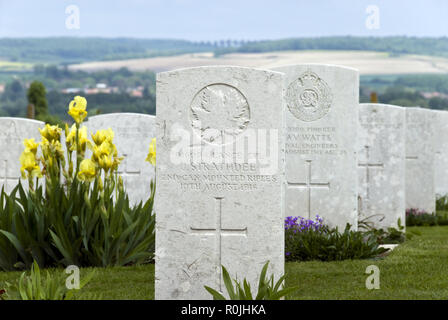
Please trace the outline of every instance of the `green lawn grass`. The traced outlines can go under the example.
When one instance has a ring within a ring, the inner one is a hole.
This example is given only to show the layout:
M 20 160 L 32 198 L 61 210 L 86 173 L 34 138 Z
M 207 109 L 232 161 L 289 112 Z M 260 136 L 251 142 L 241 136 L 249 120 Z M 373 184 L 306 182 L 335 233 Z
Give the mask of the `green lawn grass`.
M 448 226 L 442 227 L 409 227 L 407 231 L 419 231 L 423 235 L 414 237 L 398 247 L 383 259 L 358 260 L 335 262 L 314 262 L 290 263 L 286 264 L 287 286 L 298 285 L 301 289 L 293 295 L 290 299 L 448 299 Z M 368 276 L 365 272 L 368 265 L 375 265 L 379 267 L 380 273 L 380 290 L 366 290 L 365 282 Z
M 301 288 L 289 299 L 448 299 L 448 226 L 441 227 L 409 227 L 408 231 L 420 231 L 422 236 L 415 236 L 398 247 L 386 257 L 381 259 L 361 260 L 351 260 L 335 262 L 296 262 L 286 263 L 287 286 L 297 286 Z M 105 268 L 95 268 L 96 274 L 89 284 L 83 289 L 80 298 L 85 294 L 101 295 L 102 299 L 154 299 L 154 264 L 140 266 Z M 366 289 L 365 283 L 368 276 L 365 272 L 367 266 L 375 264 L 380 270 L 380 290 L 370 290 Z M 4 281 L 11 281 L 19 277 L 20 272 L 0 272 L 0 284 Z M 81 277 L 88 274 L 93 268 L 83 268 L 81 272 Z M 49 272 L 63 272 L 61 268 Z

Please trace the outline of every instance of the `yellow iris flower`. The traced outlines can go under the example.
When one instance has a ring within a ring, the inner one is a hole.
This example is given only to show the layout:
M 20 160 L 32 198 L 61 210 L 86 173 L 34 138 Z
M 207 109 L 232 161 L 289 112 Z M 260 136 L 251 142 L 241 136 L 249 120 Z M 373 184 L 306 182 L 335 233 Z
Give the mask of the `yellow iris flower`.
M 100 145 L 89 145 L 89 146 L 92 150 L 93 154 L 93 158 L 97 161 L 98 161 L 98 159 L 105 155 L 110 156 L 114 155 L 116 148 L 113 144 L 113 143 L 107 140 L 106 140 Z
M 86 126 L 82 126 L 79 130 L 79 143 L 82 151 L 85 151 L 87 142 L 89 141 L 88 138 L 87 128 Z
M 42 129 L 39 128 L 39 132 L 40 132 L 42 138 L 44 138 L 50 142 L 55 141 L 60 141 L 60 138 L 62 130 L 59 126 L 46 124 L 44 128 Z
M 69 109 L 68 114 L 74 119 L 77 124 L 80 124 L 84 120 L 87 115 L 86 106 L 87 106 L 87 102 L 85 98 L 80 96 L 76 96 L 70 103 L 69 105 Z
M 95 164 L 92 160 L 88 159 L 84 159 L 80 164 L 80 169 L 78 173 L 78 179 L 82 181 L 86 181 L 90 182 L 94 180 L 96 176 L 96 168 Z
M 40 168 L 37 162 L 35 155 L 32 151 L 28 150 L 24 150 L 26 151 L 23 151 L 20 157 L 21 168 L 21 172 L 22 178 L 26 178 L 27 177 L 26 172 L 28 172 L 28 177 L 37 177 L 42 178 L 42 173 Z
M 107 140 L 111 142 L 112 142 L 114 137 L 114 133 L 112 129 L 110 128 L 106 130 L 99 130 L 94 134 L 92 134 L 92 139 L 94 143 L 98 146 L 100 146 L 103 142 Z
M 33 138 L 31 139 L 24 139 L 24 142 L 25 150 L 31 151 L 34 155 L 36 155 L 39 144 L 40 143 L 35 142 L 35 139 Z
M 114 156 L 114 159 L 112 167 L 112 171 L 114 171 L 118 170 L 118 167 L 124 158 L 125 157 L 120 157 Z
M 149 152 L 147 156 L 146 161 L 151 163 L 154 167 L 156 164 L 156 138 L 153 138 L 149 146 Z
M 66 144 L 68 149 L 72 151 L 74 151 L 71 149 L 75 147 L 74 146 L 76 139 L 76 126 L 77 125 L 73 124 L 69 131 L 68 128 L 67 124 L 66 126 Z
M 116 147 L 108 137 L 100 145 L 94 144 L 88 144 L 89 149 L 91 149 L 93 154 L 91 159 L 98 164 L 98 166 L 105 170 L 107 173 L 110 169 L 115 170 L 119 167 L 118 166 L 123 158 L 121 157 L 117 157 L 118 152 Z
M 107 155 L 102 155 L 98 160 L 98 162 L 99 166 L 107 172 L 108 172 L 111 167 L 112 167 L 114 163 L 113 158 Z
M 50 141 L 44 137 L 42 137 L 42 141 L 40 143 L 42 150 L 42 151 L 44 158 L 51 157 L 55 155 L 59 158 L 63 158 L 63 152 L 62 145 L 59 140 L 54 140 Z
M 66 142 L 67 148 L 71 151 L 75 151 L 76 147 L 76 133 L 77 129 L 75 124 L 73 124 L 66 138 Z M 79 130 L 78 132 L 78 136 L 80 149 L 81 151 L 85 151 L 87 143 L 89 142 L 88 137 L 87 131 L 87 127 L 86 126 L 82 126 Z

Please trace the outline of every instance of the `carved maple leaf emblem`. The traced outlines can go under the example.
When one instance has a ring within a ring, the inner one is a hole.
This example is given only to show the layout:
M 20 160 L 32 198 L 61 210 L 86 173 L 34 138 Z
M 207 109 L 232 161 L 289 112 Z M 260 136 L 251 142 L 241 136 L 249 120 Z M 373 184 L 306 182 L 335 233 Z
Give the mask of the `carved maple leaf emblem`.
M 203 89 L 195 98 L 192 104 L 192 113 L 193 127 L 210 137 L 208 140 L 213 141 L 218 136 L 226 134 L 235 135 L 245 129 L 249 121 L 249 107 L 246 99 L 238 90 L 230 86 L 224 85 L 212 85 Z

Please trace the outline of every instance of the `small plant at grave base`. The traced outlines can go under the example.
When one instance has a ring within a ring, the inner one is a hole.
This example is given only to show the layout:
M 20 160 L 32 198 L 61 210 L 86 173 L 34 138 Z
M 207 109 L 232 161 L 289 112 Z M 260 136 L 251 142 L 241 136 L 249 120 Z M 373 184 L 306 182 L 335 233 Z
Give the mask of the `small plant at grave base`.
M 298 287 L 282 288 L 285 279 L 285 275 L 281 276 L 278 281 L 274 284 L 274 274 L 268 279 L 266 275 L 269 263 L 268 260 L 263 267 L 259 278 L 258 291 L 255 297 L 252 294 L 250 283 L 245 278 L 242 283 L 235 279 L 234 278 L 235 288 L 233 285 L 232 280 L 226 268 L 222 265 L 222 270 L 223 280 L 230 300 L 278 300 L 299 289 Z M 225 296 L 216 290 L 206 286 L 203 287 L 212 295 L 214 300 L 227 300 Z
M 405 234 L 405 227 L 402 225 L 401 218 L 398 219 L 397 224 L 397 228 L 391 227 L 387 228 L 386 230 L 382 228 L 375 228 L 372 223 L 367 220 L 372 217 L 367 217 L 358 223 L 358 229 L 364 230 L 366 237 L 372 236 L 376 238 L 378 244 L 396 244 L 403 243 L 408 238 L 410 239 L 412 236 L 412 234 Z
M 3 294 L 0 295 L 0 300 L 69 300 L 76 299 L 76 291 L 81 289 L 93 278 L 95 271 L 93 271 L 84 279 L 80 281 L 79 289 L 67 289 L 65 281 L 65 277 L 63 273 L 53 276 L 47 271 L 45 280 L 41 275 L 41 271 L 38 265 L 34 260 L 29 276 L 27 276 L 25 271 L 21 274 L 20 278 L 13 283 L 5 282 L 6 287 L 2 290 Z M 91 296 L 90 298 L 100 298 Z
M 0 270 L 13 270 L 30 268 L 34 259 L 42 267 L 77 265 L 82 266 L 119 266 L 147 262 L 154 257 L 155 229 L 155 219 L 153 211 L 155 184 L 151 182 L 148 200 L 132 206 L 123 186 L 123 182 L 117 171 L 122 160 L 113 141 L 114 133 L 111 129 L 97 131 L 89 140 L 87 129 L 82 123 L 87 115 L 86 107 L 87 101 L 82 97 L 77 96 L 70 104 L 68 112 L 76 122 L 69 128 L 67 124 L 64 131 L 65 135 L 66 154 L 64 154 L 61 142 L 62 129 L 57 126 L 46 125 L 40 132 L 42 140 L 39 144 L 32 139 L 24 141 L 25 148 L 20 158 L 22 176 L 28 180 L 29 192 L 25 190 L 20 182 L 9 195 L 2 190 L 0 196 Z M 92 157 L 86 158 L 86 149 L 91 149 Z M 45 179 L 45 188 L 39 183 L 39 179 Z M 155 147 L 151 157 L 155 158 Z
M 434 226 L 438 225 L 438 217 L 436 214 L 432 214 L 428 213 L 425 211 L 413 208 L 406 210 L 406 225 L 409 226 Z
M 315 221 L 309 220 L 300 217 L 287 217 L 285 221 L 285 257 L 286 261 L 308 261 L 312 260 L 329 261 L 335 261 L 349 259 L 366 259 L 376 257 L 387 251 L 387 249 L 380 248 L 375 237 L 370 235 L 366 237 L 362 232 L 350 230 L 350 224 L 347 224 L 345 230 L 341 233 L 335 228 L 331 228 L 323 223 L 323 221 L 318 215 Z

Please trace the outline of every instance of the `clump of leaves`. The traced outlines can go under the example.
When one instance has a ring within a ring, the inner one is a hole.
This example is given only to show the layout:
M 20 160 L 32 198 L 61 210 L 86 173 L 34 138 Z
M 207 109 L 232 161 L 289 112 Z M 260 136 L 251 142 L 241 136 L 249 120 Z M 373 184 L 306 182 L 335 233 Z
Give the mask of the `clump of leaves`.
M 274 285 L 274 277 L 273 273 L 268 280 L 266 273 L 268 268 L 269 262 L 268 260 L 263 267 L 259 279 L 258 291 L 255 297 L 252 294 L 250 283 L 245 278 L 242 283 L 236 279 L 233 280 L 235 287 L 233 285 L 232 280 L 226 268 L 222 265 L 222 271 L 224 283 L 230 300 L 278 300 L 295 291 L 298 290 L 298 287 L 283 288 L 283 284 L 285 280 L 285 275 L 281 276 Z M 204 286 L 207 291 L 213 296 L 214 300 L 227 300 L 223 294 L 207 286 Z
M 405 228 L 402 224 L 400 217 L 397 222 L 397 228 L 391 227 L 386 229 L 380 228 L 378 229 L 374 227 L 371 224 L 363 222 L 360 223 L 359 227 L 365 229 L 365 235 L 375 237 L 378 244 L 396 244 L 403 243 L 407 237 L 405 232 Z M 408 235 L 408 239 L 409 237 L 412 235 Z
M 52 276 L 47 270 L 46 279 L 42 277 L 40 269 L 36 261 L 34 261 L 29 276 L 26 275 L 26 272 L 23 272 L 19 279 L 13 283 L 5 282 L 6 288 L 0 291 L 0 299 L 5 300 L 68 300 L 76 298 L 75 293 L 76 289 L 68 289 L 65 283 L 65 278 L 63 273 Z M 91 280 L 94 275 L 94 271 L 84 279 L 80 281 L 80 290 Z
M 438 225 L 438 221 L 439 219 L 437 215 L 435 214 L 431 214 L 421 210 L 411 208 L 406 210 L 406 225 L 409 226 L 434 226 Z
M 337 261 L 349 259 L 364 259 L 373 258 L 380 255 L 389 249 L 380 248 L 376 238 L 372 235 L 366 235 L 363 232 L 350 230 L 351 225 L 347 224 L 345 229 L 342 233 L 338 231 L 338 227 L 332 228 L 324 224 L 318 228 L 305 228 L 302 230 L 295 228 L 290 228 L 285 230 L 285 249 L 286 261 L 308 261 L 312 260 L 329 261 Z
M 26 192 L 20 182 L 9 195 L 2 190 L 0 194 L 0 270 L 29 269 L 35 259 L 41 268 L 73 265 L 82 266 L 120 266 L 145 262 L 151 260 L 154 254 L 155 240 L 155 215 L 153 211 L 155 184 L 151 182 L 151 193 L 147 202 L 132 206 L 123 188 L 119 188 L 115 197 L 114 188 L 102 187 L 96 181 L 92 187 L 75 179 L 68 189 L 59 183 L 48 185 L 44 191 L 41 185 L 33 191 Z

